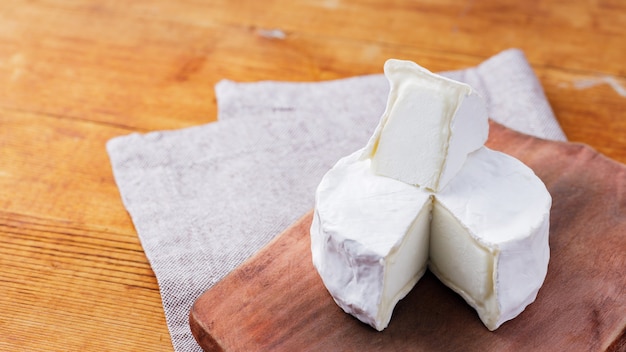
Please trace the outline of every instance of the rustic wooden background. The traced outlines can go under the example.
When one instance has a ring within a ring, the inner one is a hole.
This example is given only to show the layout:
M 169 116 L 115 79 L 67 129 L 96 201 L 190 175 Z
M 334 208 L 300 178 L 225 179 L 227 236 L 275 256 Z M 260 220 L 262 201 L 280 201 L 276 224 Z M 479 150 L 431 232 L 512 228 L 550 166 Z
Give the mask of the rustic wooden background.
M 104 146 L 108 138 L 129 133 L 186 127 L 215 121 L 216 113 L 213 85 L 224 78 L 240 81 L 273 80 L 314 81 L 381 72 L 384 61 L 391 57 L 414 60 L 434 71 L 473 66 L 502 50 L 514 47 L 523 49 L 541 81 L 561 125 L 570 140 L 586 143 L 613 159 L 626 164 L 626 2 L 620 0 L 548 1 L 322 0 L 213 1 L 194 0 L 9 0 L 0 2 L 0 351 L 172 351 L 155 279 L 115 185 Z

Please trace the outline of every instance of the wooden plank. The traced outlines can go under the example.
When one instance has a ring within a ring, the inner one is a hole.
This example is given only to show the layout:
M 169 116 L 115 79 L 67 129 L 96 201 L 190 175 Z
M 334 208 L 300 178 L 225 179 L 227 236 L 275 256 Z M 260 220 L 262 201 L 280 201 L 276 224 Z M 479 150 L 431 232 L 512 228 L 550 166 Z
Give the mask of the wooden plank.
M 489 146 L 515 156 L 531 167 L 545 183 L 553 197 L 550 231 L 551 260 L 547 277 L 536 301 L 519 316 L 493 332 L 487 330 L 470 307 L 459 297 L 429 274 L 422 278 L 410 294 L 398 304 L 388 328 L 379 333 L 340 310 L 327 292 L 311 263 L 309 232 L 312 215 L 308 214 L 252 258 L 199 298 L 190 312 L 190 323 L 196 339 L 208 351 L 282 351 L 311 350 L 379 351 L 398 350 L 430 351 L 434 350 L 497 351 L 541 350 L 546 351 L 580 350 L 591 351 L 623 351 L 626 346 L 626 278 L 623 274 L 626 260 L 626 167 L 612 161 L 581 145 L 542 141 L 492 124 Z
M 236 12 L 227 6 L 197 2 L 189 5 L 194 11 L 180 11 L 179 7 L 161 3 L 170 19 L 180 22 L 198 24 L 215 23 L 231 25 L 245 22 L 256 28 L 279 29 L 288 34 L 307 34 L 326 39 L 339 39 L 345 41 L 364 41 L 389 45 L 400 44 L 432 51 L 460 54 L 484 58 L 499 51 L 513 46 L 521 48 L 528 52 L 533 63 L 541 66 L 562 67 L 571 71 L 590 70 L 625 76 L 626 70 L 621 61 L 625 46 L 622 27 L 626 20 L 624 3 L 617 0 L 568 3 L 550 2 L 546 3 L 528 2 L 463 2 L 451 0 L 442 1 L 396 2 L 360 1 L 299 1 L 276 0 L 263 2 L 248 1 L 238 4 Z M 149 1 L 139 2 L 135 10 L 140 11 Z M 601 66 L 597 65 L 600 61 L 605 63 Z
M 124 210 L 110 171 L 104 144 L 109 138 L 129 131 L 91 122 L 52 118 L 30 113 L 4 111 L 0 117 L 0 266 L 0 306 L 3 312 L 0 316 L 0 350 L 14 351 L 143 350 L 166 350 L 171 348 L 156 280 L 128 216 Z
M 583 82 L 609 77 L 626 88 L 623 59 L 615 55 L 626 53 L 626 41 L 619 25 L 623 21 L 620 3 L 569 3 L 565 12 L 561 6 L 519 3 L 509 5 L 482 3 L 468 6 L 454 2 L 388 6 L 383 12 L 377 2 L 357 4 L 341 2 L 333 9 L 313 4 L 284 1 L 243 4 L 234 11 L 231 4 L 162 1 L 138 1 L 122 11 L 111 2 L 93 6 L 80 2 L 72 3 L 56 1 L 18 6 L 4 4 L 13 12 L 4 25 L 17 34 L 13 37 L 0 36 L 0 48 L 5 64 L 0 66 L 0 76 L 7 77 L 0 108 L 32 112 L 73 119 L 88 119 L 132 128 L 140 131 L 186 127 L 215 120 L 216 107 L 213 95 L 213 84 L 224 78 L 248 81 L 267 79 L 280 80 L 318 80 L 381 72 L 382 63 L 389 57 L 412 59 L 435 71 L 469 67 L 508 47 L 523 48 L 541 78 L 557 116 L 570 140 L 587 143 L 619 161 L 626 162 L 626 135 L 612 132 L 625 126 L 624 120 L 613 118 L 614 112 L 626 110 L 626 99 L 607 84 L 587 89 L 576 88 Z M 264 36 L 262 29 L 283 29 L 285 39 Z M 281 9 L 270 16 L 255 16 L 263 6 Z M 310 26 L 313 14 L 324 15 L 324 26 Z M 372 31 L 382 25 L 384 31 Z

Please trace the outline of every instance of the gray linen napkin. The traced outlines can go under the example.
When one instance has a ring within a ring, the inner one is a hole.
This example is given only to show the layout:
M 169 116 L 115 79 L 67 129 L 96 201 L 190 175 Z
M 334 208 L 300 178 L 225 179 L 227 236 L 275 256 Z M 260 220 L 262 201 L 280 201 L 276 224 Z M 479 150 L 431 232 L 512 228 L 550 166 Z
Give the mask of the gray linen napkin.
M 216 87 L 218 106 L 218 118 L 222 120 L 245 116 L 260 118 L 280 116 L 295 116 L 307 118 L 329 118 L 341 111 L 349 111 L 360 116 L 374 116 L 377 123 L 385 107 L 388 90 L 388 85 L 385 76 L 381 74 L 315 83 L 292 83 L 268 81 L 252 83 L 237 83 L 226 80 L 219 82 Z M 535 76 L 522 51 L 510 48 L 487 60 L 476 67 L 463 70 L 440 73 L 452 79 L 468 83 L 486 99 L 492 119 L 510 128 L 541 138 L 556 140 L 565 140 L 565 136 L 560 127 L 544 94 L 542 86 Z
M 188 327 L 188 312 L 195 299 L 310 209 L 313 205 L 315 188 L 324 173 L 341 157 L 363 146 L 376 126 L 385 105 L 388 85 L 381 74 L 324 82 L 308 83 L 264 82 L 250 83 L 220 82 L 216 87 L 220 122 L 179 130 L 126 135 L 109 140 L 107 147 L 114 174 L 124 205 L 131 216 L 145 252 L 159 283 L 168 328 L 176 351 L 200 351 Z M 474 68 L 444 73 L 449 77 L 470 83 L 486 97 L 490 116 L 495 120 L 526 133 L 547 139 L 566 140 L 536 78 L 521 51 L 508 49 Z

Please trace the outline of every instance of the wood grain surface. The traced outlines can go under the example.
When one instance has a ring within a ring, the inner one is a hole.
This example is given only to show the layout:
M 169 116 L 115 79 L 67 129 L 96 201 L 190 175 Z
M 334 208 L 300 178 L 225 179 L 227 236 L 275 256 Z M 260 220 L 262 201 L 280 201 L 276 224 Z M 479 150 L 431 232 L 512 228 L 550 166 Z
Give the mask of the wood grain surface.
M 626 278 L 623 271 L 626 264 L 626 166 L 614 162 L 581 145 L 538 140 L 492 124 L 488 146 L 519 158 L 530 167 L 545 183 L 553 198 L 550 223 L 550 262 L 547 276 L 535 302 L 528 306 L 519 316 L 492 332 L 485 328 L 474 311 L 457 295 L 428 272 L 394 310 L 390 325 L 381 333 L 344 313 L 331 298 L 312 264 L 309 231 L 313 213 L 307 215 L 199 298 L 190 312 L 190 323 L 195 337 L 206 351 L 226 352 L 245 351 L 552 351 L 626 351 Z
M 565 1 L 399 1 L 300 0 L 236 1 L 184 0 L 13 0 L 0 2 L 0 351 L 172 351 L 155 278 L 116 189 L 104 145 L 109 138 L 127 133 L 182 128 L 216 120 L 214 84 L 224 78 L 240 81 L 271 80 L 314 81 L 380 72 L 386 58 L 412 59 L 433 70 L 450 70 L 475 65 L 502 50 L 513 47 L 523 49 L 543 85 L 556 116 L 570 140 L 586 143 L 615 161 L 626 162 L 626 99 L 623 92 L 626 85 L 626 4 L 620 0 Z

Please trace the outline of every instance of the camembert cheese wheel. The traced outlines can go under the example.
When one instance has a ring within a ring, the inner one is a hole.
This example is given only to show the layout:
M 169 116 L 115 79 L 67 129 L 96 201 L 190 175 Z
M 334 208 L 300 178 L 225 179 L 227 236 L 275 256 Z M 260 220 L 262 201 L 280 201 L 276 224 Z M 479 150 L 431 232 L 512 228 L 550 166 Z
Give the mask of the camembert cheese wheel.
M 486 327 L 492 330 L 521 313 L 534 300 L 546 276 L 549 257 L 548 235 L 551 198 L 544 185 L 532 170 L 516 159 L 484 147 L 488 129 L 487 113 L 481 98 L 467 85 L 436 75 L 409 61 L 389 60 L 384 67 L 391 87 L 387 108 L 376 131 L 365 147 L 342 159 L 324 176 L 318 187 L 311 236 L 313 263 L 333 299 L 343 310 L 380 331 L 389 324 L 395 306 L 413 287 L 428 268 L 446 285 L 463 297 L 476 311 Z

